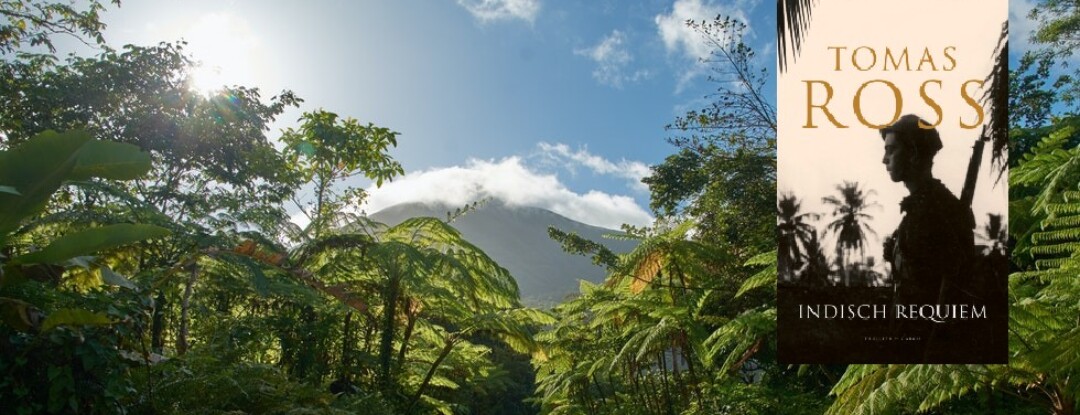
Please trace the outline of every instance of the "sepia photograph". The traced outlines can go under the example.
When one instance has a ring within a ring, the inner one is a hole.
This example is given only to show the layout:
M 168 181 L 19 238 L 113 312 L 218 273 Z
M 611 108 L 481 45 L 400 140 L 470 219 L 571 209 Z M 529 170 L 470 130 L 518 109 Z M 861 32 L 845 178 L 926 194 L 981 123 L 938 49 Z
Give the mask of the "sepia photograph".
M 888 24 L 881 23 L 882 4 L 832 2 L 814 7 L 814 19 L 801 39 L 801 50 L 778 75 L 778 344 L 782 361 L 794 363 L 1005 363 L 1007 274 L 1008 170 L 1004 150 L 1009 137 L 993 129 L 995 115 L 1007 89 L 994 90 L 995 79 L 1007 73 L 1006 2 L 905 3 L 889 5 Z M 894 31 L 899 24 L 920 26 L 918 31 Z M 946 24 L 962 11 L 968 17 L 960 24 Z

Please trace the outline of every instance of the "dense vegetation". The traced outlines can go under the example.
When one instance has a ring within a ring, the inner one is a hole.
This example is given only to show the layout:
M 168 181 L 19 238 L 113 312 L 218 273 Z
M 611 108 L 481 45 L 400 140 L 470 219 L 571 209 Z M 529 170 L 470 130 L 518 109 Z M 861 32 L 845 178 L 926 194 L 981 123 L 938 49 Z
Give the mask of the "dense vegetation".
M 785 366 L 775 362 L 777 245 L 783 247 L 780 261 L 803 261 L 827 269 L 822 248 L 795 241 L 811 239 L 797 201 L 775 196 L 775 108 L 761 92 L 769 74 L 741 40 L 743 25 L 727 18 L 693 24 L 713 51 L 718 89 L 711 105 L 676 119 L 670 127 L 675 151 L 647 177 L 658 222 L 648 229 L 625 228 L 639 244 L 631 253 L 613 253 L 601 245 L 555 229 L 550 232 L 570 254 L 586 254 L 610 273 L 604 284 L 582 283 L 579 295 L 547 311 L 522 307 L 513 277 L 453 228 L 453 219 L 415 218 L 390 228 L 349 212 L 366 195 L 343 180 L 361 174 L 379 185 L 404 173 L 388 151 L 398 143 L 395 131 L 323 110 L 305 113 L 294 126 L 273 137 L 266 126 L 301 99 L 286 90 L 266 100 L 258 89 L 231 86 L 210 97 L 192 91 L 183 44 L 106 48 L 96 0 L 81 8 L 65 2 L 19 1 L 0 4 L 0 96 L 0 406 L 14 413 L 181 413 L 762 414 L 785 413 L 1075 413 L 1080 367 L 1080 152 L 1073 98 L 1080 85 L 1071 76 L 1050 77 L 1077 46 L 1074 24 L 1080 11 L 1068 1 L 1044 0 L 1035 12 L 1043 49 L 1025 56 L 1009 77 L 1011 118 L 996 121 L 1008 127 L 1011 205 L 1010 365 L 907 365 Z M 55 35 L 75 36 L 102 51 L 95 57 L 56 58 L 50 42 Z M 293 203 L 311 222 L 300 229 L 285 214 Z M 995 240 L 1003 231 L 1000 223 L 986 232 Z

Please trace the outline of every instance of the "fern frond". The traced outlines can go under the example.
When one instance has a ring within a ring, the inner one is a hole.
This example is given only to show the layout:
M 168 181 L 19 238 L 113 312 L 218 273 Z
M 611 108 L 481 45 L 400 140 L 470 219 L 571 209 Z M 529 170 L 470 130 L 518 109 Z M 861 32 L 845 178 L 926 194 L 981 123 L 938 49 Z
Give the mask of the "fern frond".
M 1038 232 L 1033 233 L 1031 238 L 1033 243 L 1037 245 L 1042 244 L 1059 242 L 1080 241 L 1080 227 Z
M 1070 215 L 1066 216 L 1054 216 L 1046 219 L 1041 223 L 1044 228 L 1073 227 L 1077 227 L 1080 228 L 1080 215 Z M 1080 204 L 1076 205 L 1080 208 Z
M 1035 261 L 1036 268 L 1045 270 L 1046 269 L 1060 268 L 1063 265 L 1068 261 L 1068 258 L 1054 258 L 1050 259 L 1039 259 Z
M 776 327 L 776 308 L 769 308 L 761 310 L 749 310 L 741 314 L 716 330 L 703 342 L 705 349 L 705 364 L 711 366 L 719 355 L 726 355 L 721 366 L 721 371 L 725 372 L 731 370 L 735 364 L 749 356 L 746 355 L 760 340 L 775 333 Z
M 1046 211 L 1053 215 L 1059 215 L 1080 214 L 1080 203 L 1074 203 L 1048 203 L 1046 206 Z
M 1080 242 L 1070 242 L 1066 243 L 1062 243 L 1053 245 L 1041 245 L 1033 246 L 1030 251 L 1032 254 L 1039 255 L 1070 255 L 1075 252 L 1080 251 Z
M 736 298 L 741 296 L 747 292 L 754 289 L 771 285 L 775 290 L 775 284 L 778 278 L 777 267 L 778 259 L 775 253 L 768 253 L 758 255 L 747 261 L 745 265 L 749 266 L 756 265 L 766 265 L 768 266 L 744 281 L 744 282 L 735 295 Z

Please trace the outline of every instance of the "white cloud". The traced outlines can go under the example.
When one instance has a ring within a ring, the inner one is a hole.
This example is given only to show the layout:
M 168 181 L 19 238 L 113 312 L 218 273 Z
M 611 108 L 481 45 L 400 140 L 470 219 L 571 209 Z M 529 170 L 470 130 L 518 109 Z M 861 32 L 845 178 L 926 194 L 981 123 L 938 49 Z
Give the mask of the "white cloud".
M 540 9 L 540 0 L 457 0 L 458 5 L 462 6 L 472 14 L 478 20 L 485 23 L 494 21 L 518 19 L 533 23 Z
M 690 20 L 699 21 L 712 19 L 724 11 L 719 5 L 715 5 L 699 0 L 676 0 L 670 13 L 657 15 L 654 19 L 660 36 L 669 53 L 681 52 L 689 58 L 700 59 L 708 57 L 710 49 L 698 33 L 687 27 L 686 22 Z M 734 16 L 740 18 L 745 22 L 744 16 Z
M 611 34 L 605 37 L 597 44 L 591 48 L 577 49 L 573 52 L 577 55 L 584 56 L 596 62 L 597 67 L 592 74 L 595 79 L 602 84 L 621 89 L 625 83 L 637 82 L 648 77 L 650 73 L 646 70 L 636 70 L 628 74 L 627 67 L 634 59 L 625 46 L 625 36 L 620 30 L 614 30 Z
M 576 151 L 571 150 L 566 144 L 560 143 L 553 144 L 542 142 L 537 145 L 541 152 L 542 156 L 548 160 L 561 164 L 573 173 L 577 165 L 582 165 L 598 174 L 609 175 L 621 178 L 627 179 L 634 190 L 644 192 L 648 191 L 647 186 L 640 180 L 650 175 L 651 171 L 647 164 L 637 161 L 629 161 L 624 159 L 617 162 L 611 161 L 599 156 L 592 154 L 585 149 L 580 149 Z
M 1013 0 L 1009 2 L 1010 42 L 1010 48 L 1014 54 L 1019 56 L 1026 52 L 1035 48 L 1031 41 L 1032 34 L 1037 28 L 1037 23 L 1027 16 L 1034 7 L 1034 3 L 1030 0 Z
M 411 173 L 379 188 L 368 188 L 369 196 L 363 209 L 371 213 L 396 204 L 411 202 L 438 203 L 460 206 L 488 197 L 504 201 L 510 205 L 540 207 L 587 224 L 617 229 L 621 224 L 646 225 L 651 223 L 652 217 L 630 197 L 592 190 L 584 194 L 573 192 L 563 185 L 555 175 L 538 173 L 525 165 L 520 157 L 508 157 L 501 160 L 470 160 L 463 166 L 429 169 Z
M 712 48 L 699 33 L 686 26 L 688 19 L 699 22 L 711 20 L 719 16 L 730 17 L 746 24 L 745 36 L 753 37 L 746 11 L 756 6 L 758 0 L 738 0 L 728 5 L 722 5 L 710 0 L 676 0 L 669 14 L 657 14 L 654 19 L 658 32 L 668 53 L 678 55 L 689 62 L 677 77 L 676 93 L 680 93 L 691 81 L 706 72 L 706 66 L 700 61 L 709 58 Z
M 311 223 L 311 219 L 303 212 L 298 211 L 290 215 L 290 221 L 297 225 L 302 229 L 306 227 Z

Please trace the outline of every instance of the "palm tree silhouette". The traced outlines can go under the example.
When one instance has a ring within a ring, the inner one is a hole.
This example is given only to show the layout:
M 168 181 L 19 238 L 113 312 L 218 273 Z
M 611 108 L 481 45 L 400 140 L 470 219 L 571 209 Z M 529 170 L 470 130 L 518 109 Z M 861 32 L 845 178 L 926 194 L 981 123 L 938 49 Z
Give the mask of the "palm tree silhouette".
M 837 218 L 826 226 L 826 234 L 832 231 L 836 236 L 836 253 L 842 279 L 844 286 L 850 286 L 850 279 L 847 270 L 847 261 L 856 250 L 861 258 L 868 234 L 878 237 L 875 231 L 866 223 L 874 218 L 865 211 L 873 207 L 881 207 L 875 202 L 871 202 L 870 198 L 877 193 L 873 190 L 864 191 L 857 182 L 844 181 L 843 185 L 837 185 L 836 189 L 840 194 L 840 198 L 833 196 L 824 197 L 821 201 L 833 207 L 832 217 Z
M 788 62 L 789 53 L 793 60 L 798 57 L 804 35 L 808 29 L 814 0 L 777 0 L 777 30 L 779 67 L 781 72 L 785 72 Z
M 777 216 L 778 270 L 781 277 L 788 282 L 795 281 L 795 271 L 802 266 L 804 257 L 808 257 L 812 254 L 806 250 L 811 241 L 816 239 L 816 232 L 813 226 L 806 221 L 811 220 L 818 220 L 820 215 L 813 213 L 801 213 L 801 203 L 792 193 L 781 194 L 777 204 Z
M 986 249 L 983 254 L 998 253 L 1003 256 L 1005 255 L 1005 249 L 1008 239 L 1008 230 L 1004 225 L 1002 215 L 998 214 L 988 214 L 989 220 L 983 229 L 984 233 L 975 236 L 986 243 Z

